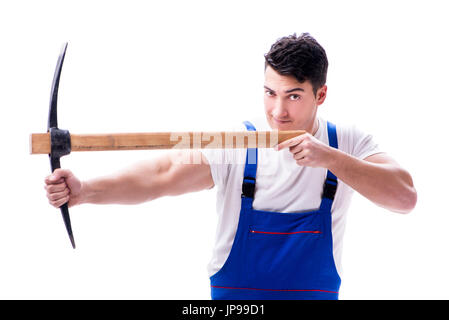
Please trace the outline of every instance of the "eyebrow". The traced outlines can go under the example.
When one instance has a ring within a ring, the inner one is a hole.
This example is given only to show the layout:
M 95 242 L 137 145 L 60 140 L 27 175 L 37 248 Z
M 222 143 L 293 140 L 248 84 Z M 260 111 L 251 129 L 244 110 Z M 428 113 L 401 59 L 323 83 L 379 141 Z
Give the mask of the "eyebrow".
M 304 92 L 306 91 L 302 88 L 299 87 L 291 89 L 285 91 L 285 93 L 290 93 L 296 91 L 300 91 Z M 270 91 L 275 92 L 275 91 L 270 88 L 266 86 L 263 87 Z

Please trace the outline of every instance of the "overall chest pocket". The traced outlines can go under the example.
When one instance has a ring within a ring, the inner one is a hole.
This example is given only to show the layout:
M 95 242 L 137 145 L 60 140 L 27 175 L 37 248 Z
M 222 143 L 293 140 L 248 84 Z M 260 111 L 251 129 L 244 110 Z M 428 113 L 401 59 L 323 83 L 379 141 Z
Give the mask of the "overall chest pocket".
M 325 238 L 323 226 L 323 217 L 319 212 L 296 214 L 285 214 L 260 216 L 260 221 L 253 221 L 248 226 L 247 232 L 246 255 L 246 269 L 250 278 L 255 279 L 273 279 L 272 285 L 280 284 L 279 280 L 297 274 L 302 274 L 311 276 L 311 280 L 315 278 L 316 272 L 320 269 L 321 261 L 320 252 L 322 252 L 325 244 Z M 259 213 L 255 212 L 252 214 L 256 215 Z
M 259 247 L 274 247 L 274 250 L 278 250 L 282 247 L 294 247 L 298 243 L 303 243 L 315 239 L 319 239 L 323 237 L 323 233 L 321 224 L 291 225 L 292 224 L 270 225 L 262 224 L 264 225 L 250 225 L 248 228 L 248 237 L 250 244 Z
M 260 238 L 267 237 L 267 239 L 289 238 L 293 238 L 311 235 L 311 236 L 320 237 L 323 233 L 323 219 L 322 214 L 318 211 L 299 213 L 278 213 L 262 211 L 253 211 L 252 216 L 252 220 L 250 223 L 248 232 L 252 238 Z

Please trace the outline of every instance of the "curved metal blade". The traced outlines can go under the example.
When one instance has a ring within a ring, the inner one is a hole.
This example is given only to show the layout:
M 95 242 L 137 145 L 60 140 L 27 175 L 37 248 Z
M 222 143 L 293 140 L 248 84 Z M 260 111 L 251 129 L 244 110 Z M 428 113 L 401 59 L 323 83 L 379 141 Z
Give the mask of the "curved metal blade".
M 63 44 L 57 63 L 54 75 L 51 91 L 48 122 L 47 129 L 48 131 L 51 127 L 58 128 L 57 117 L 57 104 L 59 84 L 62 67 L 67 47 L 68 43 L 67 42 Z
M 57 63 L 52 85 L 51 92 L 49 111 L 49 116 L 48 120 L 47 131 L 50 131 L 50 128 L 55 128 L 51 130 L 58 129 L 57 114 L 57 104 L 59 84 L 62 68 L 63 63 L 68 43 L 64 43 L 61 50 Z M 75 249 L 75 245 L 70 219 L 68 207 L 68 203 L 64 203 L 60 208 L 64 223 L 71 242 L 73 248 Z M 60 155 L 55 152 L 54 154 L 52 150 L 49 155 L 50 159 L 51 170 L 52 172 L 60 167 Z

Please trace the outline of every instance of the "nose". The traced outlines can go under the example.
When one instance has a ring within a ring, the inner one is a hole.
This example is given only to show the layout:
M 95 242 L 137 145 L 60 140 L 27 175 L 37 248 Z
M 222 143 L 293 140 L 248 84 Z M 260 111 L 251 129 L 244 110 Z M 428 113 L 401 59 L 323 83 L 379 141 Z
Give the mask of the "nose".
M 272 111 L 272 116 L 280 120 L 288 117 L 288 114 L 286 106 L 284 102 L 278 97 L 275 102 L 274 107 Z

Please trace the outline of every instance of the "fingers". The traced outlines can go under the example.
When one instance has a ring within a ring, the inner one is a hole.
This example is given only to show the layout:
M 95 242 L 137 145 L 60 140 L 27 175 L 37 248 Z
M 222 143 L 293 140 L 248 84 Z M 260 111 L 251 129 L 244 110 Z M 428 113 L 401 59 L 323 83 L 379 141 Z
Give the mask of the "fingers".
M 70 194 L 70 190 L 67 188 L 66 188 L 59 192 L 47 192 L 47 198 L 51 201 L 56 201 L 62 198 L 64 198 L 66 197 Z
M 61 184 L 57 185 L 46 186 L 47 192 L 47 196 L 49 203 L 53 206 L 57 208 L 59 207 L 70 199 L 70 189 L 64 184 Z
M 61 179 L 61 183 L 53 184 L 49 184 L 44 186 L 44 187 L 47 191 L 47 193 L 53 193 L 63 191 L 66 187 L 67 189 L 67 184 L 62 180 Z
M 276 146 L 275 145 L 275 150 L 279 150 L 283 149 L 288 148 L 292 154 L 294 159 L 298 165 L 304 165 L 307 157 L 310 153 L 310 150 L 308 149 L 309 143 L 309 138 L 306 134 L 287 140 Z
M 293 157 L 295 160 L 299 160 L 305 158 L 306 154 L 306 152 L 302 150 L 301 151 L 293 153 Z
M 307 134 L 303 134 L 303 135 L 298 136 L 284 141 L 273 147 L 276 151 L 278 151 L 288 147 L 290 148 L 300 144 L 304 141 L 303 140 L 307 138 Z
M 58 208 L 70 200 L 70 190 L 67 185 L 66 181 L 64 180 L 72 175 L 71 171 L 66 169 L 56 169 L 53 173 L 45 178 L 45 184 L 44 188 L 46 189 L 47 193 L 47 197 L 50 204 L 55 207 Z
M 290 147 L 295 145 L 298 144 L 298 143 L 295 138 L 292 138 L 285 141 L 284 141 L 273 147 L 276 151 L 279 151 L 287 147 Z
M 294 159 L 299 166 L 320 167 L 326 167 L 328 162 L 330 158 L 330 147 L 317 139 L 308 133 L 306 133 L 299 136 L 292 138 L 281 143 L 274 147 L 275 150 L 279 150 L 283 149 L 288 148 Z
M 69 196 L 66 196 L 66 197 L 53 201 L 49 200 L 49 203 L 56 208 L 62 207 L 61 206 L 69 201 Z

